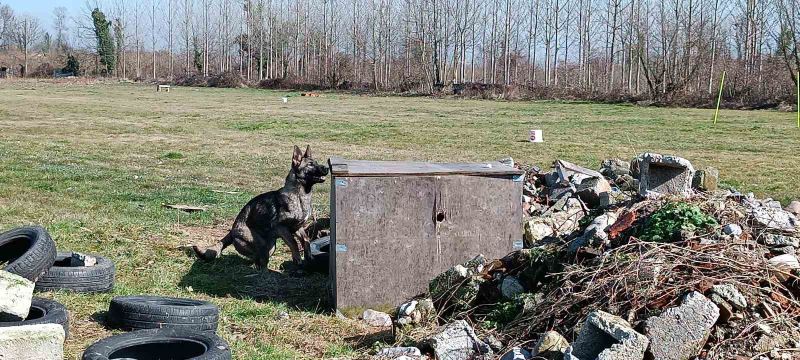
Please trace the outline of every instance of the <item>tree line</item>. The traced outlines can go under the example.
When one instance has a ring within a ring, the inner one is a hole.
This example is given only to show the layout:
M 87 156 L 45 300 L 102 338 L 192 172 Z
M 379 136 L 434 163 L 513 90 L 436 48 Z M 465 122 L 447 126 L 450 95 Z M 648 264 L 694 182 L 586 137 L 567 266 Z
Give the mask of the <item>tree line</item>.
M 87 4 L 80 9 L 55 8 L 47 32 L 39 19 L 17 14 L 8 5 L 0 6 L 0 52 L 2 61 L 27 68 L 33 52 L 40 63 L 77 53 L 87 74 L 142 79 L 176 79 L 232 72 L 251 82 L 273 79 L 295 84 L 397 91 L 433 92 L 452 86 L 537 89 L 585 97 L 594 94 L 614 94 L 651 99 L 682 98 L 708 99 L 717 91 L 722 71 L 726 72 L 726 97 L 740 99 L 774 99 L 790 97 L 794 92 L 800 60 L 798 49 L 798 0 L 743 0 L 735 2 L 716 0 L 218 0 L 114 0 Z

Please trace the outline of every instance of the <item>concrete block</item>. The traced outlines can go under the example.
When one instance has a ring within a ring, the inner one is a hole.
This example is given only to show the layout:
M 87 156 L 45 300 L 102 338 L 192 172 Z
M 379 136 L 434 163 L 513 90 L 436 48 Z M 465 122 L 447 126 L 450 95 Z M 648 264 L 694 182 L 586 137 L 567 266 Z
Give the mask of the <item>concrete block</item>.
M 38 324 L 10 327 L 0 327 L 0 360 L 63 360 L 63 348 L 65 337 L 65 333 L 63 327 L 57 324 Z
M 414 347 L 392 347 L 390 348 L 383 348 L 376 354 L 376 358 L 383 359 L 396 359 L 403 356 L 414 358 L 418 358 L 421 357 L 421 352 L 418 348 Z
M 719 172 L 716 168 L 710 167 L 701 170 L 697 170 L 694 177 L 692 187 L 707 191 L 713 191 L 717 190 L 719 182 Z
M 29 312 L 34 289 L 34 283 L 20 276 L 4 271 L 0 270 L 0 319 L 19 320 L 26 318 Z
M 679 157 L 650 153 L 646 153 L 639 156 L 639 170 L 640 174 L 639 193 L 643 196 L 654 194 L 675 195 L 687 197 L 692 194 L 692 182 L 694 177 L 695 169 L 688 160 Z
M 363 313 L 361 317 L 364 323 L 370 326 L 377 327 L 392 327 L 392 322 L 391 318 L 388 314 L 370 309 L 366 309 Z
M 592 360 L 642 360 L 649 342 L 645 336 L 633 330 L 630 324 L 622 318 L 600 311 L 594 311 L 588 315 L 575 342 L 567 350 L 564 359 Z
M 710 300 L 698 292 L 692 292 L 685 297 L 680 306 L 667 309 L 659 316 L 650 318 L 645 321 L 644 332 L 650 341 L 648 352 L 654 359 L 665 360 L 686 360 L 694 358 L 700 351 L 706 342 L 713 326 L 716 322 L 720 313 L 719 308 Z
M 440 332 L 436 334 L 427 341 L 433 349 L 437 359 L 442 360 L 465 360 L 476 359 L 483 355 L 491 355 L 492 351 L 489 346 L 478 338 L 473 329 L 465 320 L 458 320 L 445 326 Z

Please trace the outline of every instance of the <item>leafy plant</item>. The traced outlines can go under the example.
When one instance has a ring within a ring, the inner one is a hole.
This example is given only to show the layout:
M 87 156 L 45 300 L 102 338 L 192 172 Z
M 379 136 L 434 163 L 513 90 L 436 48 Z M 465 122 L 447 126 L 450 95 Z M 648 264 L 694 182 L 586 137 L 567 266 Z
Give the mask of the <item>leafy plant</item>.
M 495 329 L 512 321 L 517 317 L 521 310 L 520 301 L 516 300 L 511 300 L 500 302 L 494 305 L 490 312 L 487 314 L 482 323 L 483 327 L 488 328 Z
M 661 242 L 669 242 L 678 240 L 682 231 L 694 232 L 698 230 L 706 229 L 718 225 L 715 219 L 711 216 L 703 212 L 698 206 L 687 203 L 672 202 L 666 204 L 660 209 L 653 213 L 646 223 L 640 235 L 641 239 L 646 241 Z
M 185 158 L 185 155 L 179 152 L 171 151 L 166 153 L 161 156 L 162 159 L 181 159 Z

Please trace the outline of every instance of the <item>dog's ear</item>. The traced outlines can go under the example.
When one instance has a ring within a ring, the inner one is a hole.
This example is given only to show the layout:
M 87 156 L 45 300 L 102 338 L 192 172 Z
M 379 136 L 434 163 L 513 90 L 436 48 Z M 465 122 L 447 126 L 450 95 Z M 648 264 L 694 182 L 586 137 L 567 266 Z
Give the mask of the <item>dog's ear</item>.
M 307 147 L 305 151 L 304 156 L 306 158 L 312 158 L 312 154 L 311 150 L 310 145 L 307 145 Z
M 303 159 L 303 155 L 301 149 L 297 146 L 295 144 L 292 159 L 292 166 L 294 167 L 298 167 Z

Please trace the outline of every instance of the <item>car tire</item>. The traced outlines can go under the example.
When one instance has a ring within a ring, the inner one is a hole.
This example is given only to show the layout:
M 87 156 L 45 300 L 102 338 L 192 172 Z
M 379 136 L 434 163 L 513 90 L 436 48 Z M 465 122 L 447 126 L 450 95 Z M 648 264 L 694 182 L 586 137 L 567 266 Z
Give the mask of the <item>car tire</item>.
M 115 276 L 115 266 L 113 262 L 107 258 L 93 255 L 97 261 L 95 265 L 86 267 L 80 266 L 74 267 L 69 265 L 70 258 L 72 257 L 73 252 L 58 252 L 56 258 L 54 265 L 43 275 L 38 279 L 35 285 L 35 290 L 41 292 L 45 291 L 66 290 L 81 293 L 90 293 L 107 292 L 113 289 Z
M 99 341 L 88 347 L 84 352 L 82 358 L 84 360 L 134 359 L 181 359 L 204 360 L 232 360 L 230 349 L 225 341 L 213 333 L 193 331 L 171 328 L 167 329 L 155 329 L 139 330 L 110 337 Z
M 190 299 L 150 296 L 124 296 L 113 298 L 108 311 L 108 319 L 111 326 L 123 329 L 179 328 L 184 330 L 203 331 L 216 331 L 218 323 L 219 311 L 217 306 L 205 301 Z
M 26 319 L 19 321 L 0 321 L 0 327 L 5 327 L 29 325 L 44 324 L 60 324 L 64 329 L 66 337 L 69 333 L 69 320 L 68 313 L 64 305 L 56 301 L 52 300 L 33 297 L 30 312 Z
M 40 226 L 29 226 L 13 229 L 0 234 L 0 264 L 6 263 L 3 270 L 20 276 L 34 282 L 54 264 L 56 256 L 56 248 L 54 242 L 46 230 Z

